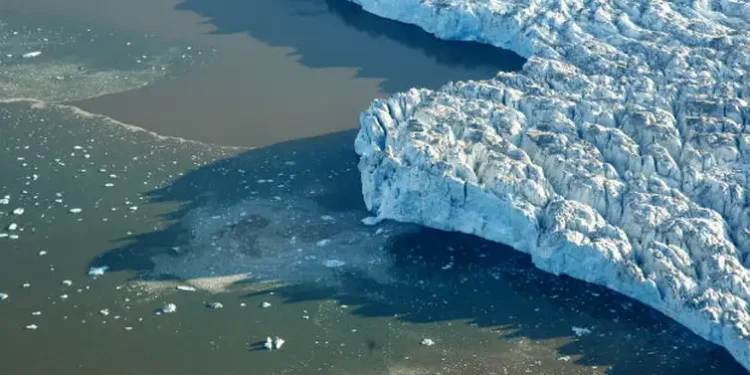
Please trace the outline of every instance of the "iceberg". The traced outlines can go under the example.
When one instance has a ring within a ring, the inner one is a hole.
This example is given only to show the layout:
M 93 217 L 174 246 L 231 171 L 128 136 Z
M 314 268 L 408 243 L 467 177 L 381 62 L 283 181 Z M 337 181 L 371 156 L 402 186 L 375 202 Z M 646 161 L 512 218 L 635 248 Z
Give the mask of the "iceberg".
M 389 219 L 477 235 L 529 254 L 537 268 L 556 274 L 564 274 L 606 287 L 650 305 L 706 339 L 725 347 L 744 367 L 750 369 L 750 216 L 748 186 L 750 126 L 750 4 L 745 0 L 585 0 L 352 0 L 373 14 L 419 26 L 440 38 L 482 42 L 511 50 L 529 59 L 519 73 L 500 73 L 486 80 L 448 83 L 437 91 L 416 89 L 374 101 L 360 117 L 360 131 L 356 139 L 364 201 L 375 217 L 368 222 Z

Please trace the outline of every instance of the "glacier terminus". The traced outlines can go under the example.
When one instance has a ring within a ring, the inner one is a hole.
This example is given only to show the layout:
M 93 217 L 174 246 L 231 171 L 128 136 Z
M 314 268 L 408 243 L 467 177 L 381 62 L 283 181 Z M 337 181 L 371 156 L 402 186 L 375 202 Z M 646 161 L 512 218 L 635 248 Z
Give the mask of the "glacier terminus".
M 501 73 L 486 80 L 448 83 L 438 91 L 415 89 L 375 101 L 360 117 L 361 128 L 356 140 L 365 203 L 377 218 L 416 223 L 439 229 L 468 233 L 508 245 L 531 256 L 536 267 L 555 274 L 564 274 L 609 288 L 643 302 L 683 324 L 706 339 L 723 346 L 746 368 L 750 369 L 750 201 L 748 180 L 750 171 L 750 2 L 743 0 L 352 0 L 373 14 L 416 25 L 443 39 L 483 42 L 511 50 L 529 59 L 519 73 Z

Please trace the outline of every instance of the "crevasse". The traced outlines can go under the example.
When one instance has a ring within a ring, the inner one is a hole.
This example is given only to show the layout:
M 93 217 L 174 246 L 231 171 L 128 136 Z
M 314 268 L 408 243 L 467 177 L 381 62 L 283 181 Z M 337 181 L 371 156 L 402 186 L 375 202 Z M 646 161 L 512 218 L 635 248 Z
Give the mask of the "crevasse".
M 605 286 L 650 305 L 709 340 L 723 346 L 744 366 L 750 370 L 750 257 L 750 214 L 748 184 L 750 145 L 750 74 L 750 4 L 745 0 L 641 0 L 352 0 L 374 14 L 419 26 L 441 38 L 482 42 L 513 50 L 529 59 L 520 73 L 501 73 L 489 80 L 450 83 L 437 91 L 415 89 L 375 102 L 360 116 L 361 128 L 355 144 L 360 160 L 364 201 L 377 218 L 417 223 L 440 229 L 475 234 L 530 254 L 536 267 Z

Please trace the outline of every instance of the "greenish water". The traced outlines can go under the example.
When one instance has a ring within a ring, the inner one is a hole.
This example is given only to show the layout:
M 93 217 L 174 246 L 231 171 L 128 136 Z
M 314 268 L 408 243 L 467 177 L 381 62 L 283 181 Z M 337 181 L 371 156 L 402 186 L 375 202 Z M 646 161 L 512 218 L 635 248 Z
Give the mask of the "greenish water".
M 9 194 L 8 204 L 0 205 L 0 233 L 18 236 L 0 238 L 0 291 L 10 296 L 0 303 L 0 362 L 3 374 L 605 374 L 740 374 L 744 371 L 726 352 L 640 304 L 597 287 L 536 271 L 527 257 L 508 248 L 471 237 L 392 223 L 369 227 L 360 223 L 368 215 L 361 201 L 357 158 L 352 149 L 353 131 L 345 131 L 253 149 L 225 147 L 161 136 L 74 107 L 49 102 L 89 96 L 173 80 L 191 79 L 193 70 L 219 63 L 196 52 L 211 48 L 194 46 L 192 58 L 182 57 L 192 43 L 153 36 L 141 40 L 128 32 L 28 15 L 8 21 L 28 25 L 25 40 L 6 41 L 14 55 L 41 47 L 42 56 L 15 60 L 0 78 L 9 82 L 40 82 L 40 77 L 59 73 L 52 67 L 86 66 L 52 88 L 35 83 L 4 97 L 34 96 L 46 101 L 8 100 L 0 104 L 0 200 Z M 268 336 L 282 336 L 287 342 L 280 351 L 267 351 L 258 346 Z M 98 44 L 80 36 L 87 27 L 119 42 Z M 158 64 L 146 66 L 128 59 L 141 54 L 155 56 L 164 53 Z M 41 35 L 58 35 L 50 49 L 36 44 Z M 92 265 L 110 267 L 102 276 L 86 275 Z M 174 314 L 159 313 L 168 302 L 178 306 Z M 199 287 L 195 292 L 177 291 L 176 285 Z M 117 76 L 134 78 L 116 82 L 98 79 Z M 432 347 L 420 344 L 425 337 L 436 342 Z M 36 27 L 58 31 L 37 35 Z M 579 338 L 573 328 L 589 330 Z M 220 301 L 222 309 L 207 307 Z M 134 55 L 127 47 L 141 47 Z

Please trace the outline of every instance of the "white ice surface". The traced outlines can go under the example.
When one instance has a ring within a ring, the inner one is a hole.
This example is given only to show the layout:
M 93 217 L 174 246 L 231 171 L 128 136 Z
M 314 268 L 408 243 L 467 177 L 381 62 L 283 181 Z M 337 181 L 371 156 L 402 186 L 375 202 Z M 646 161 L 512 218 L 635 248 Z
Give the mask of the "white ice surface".
M 387 218 L 476 235 L 511 246 L 530 255 L 538 268 L 605 286 L 646 303 L 688 327 L 701 336 L 723 346 L 744 366 L 750 369 L 750 271 L 750 211 L 748 207 L 748 176 L 750 75 L 750 3 L 746 0 L 512 0 L 352 0 L 373 14 L 417 25 L 441 38 L 484 42 L 512 50 L 530 59 L 520 73 L 503 73 L 484 81 L 449 83 L 438 91 L 414 90 L 374 102 L 361 116 L 361 130 L 356 140 L 365 202 L 378 219 Z

